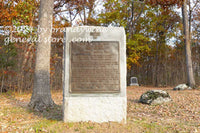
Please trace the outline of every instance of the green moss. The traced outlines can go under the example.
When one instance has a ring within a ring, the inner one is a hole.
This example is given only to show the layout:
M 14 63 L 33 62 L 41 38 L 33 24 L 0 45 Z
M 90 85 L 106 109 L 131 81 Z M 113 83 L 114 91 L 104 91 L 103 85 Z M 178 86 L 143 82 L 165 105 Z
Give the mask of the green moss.
M 153 100 L 158 98 L 159 97 L 164 97 L 162 98 L 169 97 L 169 96 L 168 92 L 167 94 L 160 93 L 158 92 L 148 91 L 144 94 L 148 95 L 147 101 L 148 100 L 152 99 Z

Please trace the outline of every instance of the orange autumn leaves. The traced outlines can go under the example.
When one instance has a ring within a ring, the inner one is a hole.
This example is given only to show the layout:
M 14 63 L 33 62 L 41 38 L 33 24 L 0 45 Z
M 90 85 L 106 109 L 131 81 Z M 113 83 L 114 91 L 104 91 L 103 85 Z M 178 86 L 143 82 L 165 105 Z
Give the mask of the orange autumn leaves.
M 12 20 L 17 17 L 17 11 L 16 11 L 14 6 L 14 2 L 10 1 L 4 2 L 6 1 L 1 1 L 0 4 L 0 19 L 1 17 L 0 21 L 0 25 L 10 25 L 12 24 Z

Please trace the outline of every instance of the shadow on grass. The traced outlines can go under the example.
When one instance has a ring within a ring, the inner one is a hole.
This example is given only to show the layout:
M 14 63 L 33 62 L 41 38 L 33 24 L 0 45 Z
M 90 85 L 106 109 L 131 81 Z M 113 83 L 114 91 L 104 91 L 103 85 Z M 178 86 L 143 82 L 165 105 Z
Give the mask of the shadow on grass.
M 63 121 L 62 120 L 63 116 L 62 109 L 62 105 L 56 105 L 55 103 L 54 107 L 50 108 L 47 109 L 42 112 L 38 112 L 33 110 L 34 109 L 29 108 L 28 105 L 26 107 L 27 111 L 35 113 L 33 114 L 36 115 L 40 117 L 43 117 L 49 120 Z
M 140 103 L 138 99 L 128 99 L 128 102 L 133 103 Z
M 29 107 L 28 108 L 28 104 L 27 100 L 26 102 L 21 101 L 17 99 L 16 99 L 14 95 L 10 93 L 4 93 L 4 96 L 11 101 L 10 103 L 12 106 L 21 108 L 25 109 L 27 113 L 32 113 L 37 116 L 45 118 L 49 120 L 63 121 L 62 120 L 63 116 L 62 109 L 62 105 L 59 105 L 55 104 L 54 107 L 50 108 L 47 109 L 42 112 L 39 112 L 35 111 Z

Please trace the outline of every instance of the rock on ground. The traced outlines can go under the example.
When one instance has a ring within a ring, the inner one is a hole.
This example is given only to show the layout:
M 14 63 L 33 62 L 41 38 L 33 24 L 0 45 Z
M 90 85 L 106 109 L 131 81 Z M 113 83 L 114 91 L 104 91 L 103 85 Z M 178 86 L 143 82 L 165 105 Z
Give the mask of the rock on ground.
M 148 91 L 141 95 L 140 100 L 139 98 L 139 102 L 146 104 L 152 105 L 153 104 L 160 104 L 171 101 L 172 100 L 167 92 L 162 90 L 152 90 Z
M 190 87 L 185 84 L 179 84 L 179 85 L 172 89 L 175 90 L 182 90 L 191 89 L 191 87 Z

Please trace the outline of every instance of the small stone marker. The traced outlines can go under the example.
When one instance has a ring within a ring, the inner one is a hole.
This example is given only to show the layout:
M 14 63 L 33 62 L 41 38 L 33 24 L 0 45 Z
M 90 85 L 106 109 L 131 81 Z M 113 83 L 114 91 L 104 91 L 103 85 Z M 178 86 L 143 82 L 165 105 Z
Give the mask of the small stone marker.
M 126 110 L 127 106 L 126 87 L 126 47 L 125 32 L 122 27 L 104 27 L 86 26 L 81 27 L 76 27 L 66 28 L 65 43 L 64 52 L 63 93 L 63 118 L 64 122 L 76 122 L 85 121 L 100 122 L 98 123 L 111 121 L 120 122 L 126 122 Z
M 138 82 L 137 77 L 131 77 L 130 81 L 130 83 L 131 81 L 130 86 L 139 86 Z

